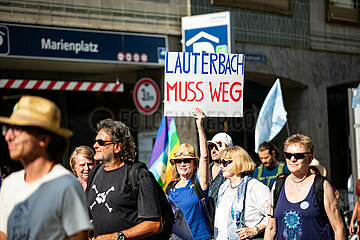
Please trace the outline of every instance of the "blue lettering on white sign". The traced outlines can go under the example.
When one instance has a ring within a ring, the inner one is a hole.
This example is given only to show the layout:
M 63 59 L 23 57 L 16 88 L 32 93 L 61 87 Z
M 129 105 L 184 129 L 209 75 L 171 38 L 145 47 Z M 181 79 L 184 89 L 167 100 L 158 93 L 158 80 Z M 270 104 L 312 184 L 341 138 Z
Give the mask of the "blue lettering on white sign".
M 234 74 L 238 75 L 244 75 L 244 55 L 238 54 L 226 54 L 204 53 L 182 52 L 178 52 L 177 55 L 176 62 L 168 62 L 168 52 L 166 52 L 166 56 L 165 69 L 166 74 L 175 74 L 180 73 L 191 74 L 195 74 L 230 75 Z M 198 72 L 198 68 L 202 69 Z M 200 62 L 200 66 L 199 67 L 198 62 Z

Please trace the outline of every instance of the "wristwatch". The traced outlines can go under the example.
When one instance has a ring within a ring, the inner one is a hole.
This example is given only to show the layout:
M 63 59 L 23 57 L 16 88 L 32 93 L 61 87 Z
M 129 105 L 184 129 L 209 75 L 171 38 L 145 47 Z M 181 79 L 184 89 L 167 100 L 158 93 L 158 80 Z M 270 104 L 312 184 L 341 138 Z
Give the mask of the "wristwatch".
M 117 232 L 117 240 L 126 240 L 127 239 L 123 232 L 119 231 L 121 232 Z

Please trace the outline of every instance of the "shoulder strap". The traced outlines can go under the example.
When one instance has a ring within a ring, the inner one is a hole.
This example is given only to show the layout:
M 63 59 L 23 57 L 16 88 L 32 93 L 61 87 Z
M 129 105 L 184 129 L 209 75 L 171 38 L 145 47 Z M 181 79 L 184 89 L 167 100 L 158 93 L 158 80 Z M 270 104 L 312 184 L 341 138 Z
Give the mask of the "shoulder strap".
M 260 180 L 262 175 L 263 169 L 263 164 L 262 163 L 258 166 L 258 170 L 257 179 Z
M 192 184 L 195 192 L 196 192 L 197 195 L 200 200 L 204 205 L 206 208 L 206 200 L 203 190 L 202 190 L 200 185 L 196 179 L 196 174 L 193 174 L 192 178 L 191 179 Z
M 275 188 L 273 194 L 273 210 L 275 210 L 278 199 L 282 188 L 284 184 L 287 177 L 287 174 L 286 176 L 279 178 L 275 181 Z
M 284 162 L 280 162 L 278 168 L 277 174 L 279 175 L 279 174 L 283 173 L 283 169 L 285 164 Z
M 169 182 L 169 183 L 166 188 L 165 191 L 166 194 L 168 195 L 171 190 L 172 189 L 174 184 L 176 181 L 173 181 Z
M 88 192 L 90 187 L 91 187 L 91 184 L 96 173 L 102 164 L 97 164 L 99 165 L 94 166 L 90 172 L 89 173 L 87 181 L 87 186 L 85 190 L 85 192 Z
M 142 168 L 146 168 L 146 166 L 144 163 L 140 162 L 136 162 L 132 163 L 125 163 L 130 165 L 127 172 L 127 177 L 125 181 L 125 185 L 124 192 L 131 192 L 131 196 L 135 198 L 136 198 L 138 193 L 139 187 L 139 173 Z
M 245 202 L 247 193 L 247 189 L 248 183 L 252 178 L 253 177 L 248 177 L 247 181 L 245 183 L 244 200 L 243 198 L 243 208 L 240 215 L 240 221 L 245 225 L 244 217 L 245 213 Z
M 323 185 L 326 178 L 320 175 L 321 174 L 316 174 L 314 181 L 314 186 L 315 196 L 316 202 L 319 207 L 322 214 L 322 215 L 327 217 L 325 210 L 324 203 L 324 190 Z

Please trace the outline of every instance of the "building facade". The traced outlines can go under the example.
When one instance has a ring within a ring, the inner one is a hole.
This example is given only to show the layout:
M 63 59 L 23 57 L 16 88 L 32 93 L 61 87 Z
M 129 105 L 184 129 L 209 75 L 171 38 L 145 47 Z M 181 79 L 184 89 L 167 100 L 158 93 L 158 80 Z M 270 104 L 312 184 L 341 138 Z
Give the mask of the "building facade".
M 254 133 L 257 115 L 269 89 L 278 77 L 281 81 L 285 107 L 288 113 L 288 124 L 274 140 L 281 150 L 283 142 L 289 134 L 302 133 L 311 137 L 315 145 L 315 157 L 327 167 L 331 179 L 336 188 L 344 188 L 351 169 L 347 96 L 347 88 L 357 86 L 360 81 L 360 40 L 359 7 L 357 1 L 347 0 L 338 1 L 330 0 L 287 0 L 275 1 L 253 0 L 244 5 L 241 1 L 227 0 L 142 0 L 62 1 L 58 0 L 44 1 L 0 1 L 0 25 L 40 26 L 47 28 L 61 28 L 61 30 L 88 31 L 159 36 L 166 36 L 166 51 L 182 51 L 181 18 L 187 16 L 226 11 L 230 11 L 232 23 L 233 53 L 243 53 L 261 57 L 261 61 L 247 61 L 245 65 L 244 110 L 244 118 L 209 118 L 206 122 L 208 139 L 220 131 L 227 131 L 232 137 L 235 144 L 242 146 L 256 159 L 254 148 Z M 0 89 L 1 99 L 1 115 L 10 114 L 11 108 L 19 95 L 26 94 L 38 95 L 50 98 L 57 102 L 64 112 L 64 121 L 75 133 L 71 140 L 71 148 L 81 144 L 92 145 L 94 135 L 94 125 L 98 120 L 107 116 L 123 121 L 129 125 L 137 139 L 139 148 L 139 159 L 149 161 L 152 146 L 162 114 L 162 102 L 155 114 L 145 115 L 138 112 L 133 101 L 134 86 L 139 79 L 146 77 L 153 79 L 159 86 L 162 93 L 164 79 L 163 66 L 159 64 L 128 62 L 87 61 L 70 59 L 51 59 L 0 55 L 0 79 L 21 79 L 90 82 L 123 83 L 123 91 L 115 93 L 81 91 L 39 90 L 15 88 L 11 89 L 5 88 Z M 192 118 L 176 118 L 177 129 L 181 142 L 189 142 L 197 146 L 196 130 Z M 146 40 L 135 46 L 141 46 Z

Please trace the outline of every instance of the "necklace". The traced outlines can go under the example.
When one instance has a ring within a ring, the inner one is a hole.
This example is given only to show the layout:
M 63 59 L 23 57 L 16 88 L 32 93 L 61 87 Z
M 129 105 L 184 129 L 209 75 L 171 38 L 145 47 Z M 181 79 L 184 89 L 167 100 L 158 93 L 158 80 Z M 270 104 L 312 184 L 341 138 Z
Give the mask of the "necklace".
M 230 184 L 231 189 L 236 189 L 240 184 L 240 183 L 235 186 L 232 186 L 231 181 Z
M 296 187 L 298 187 L 298 185 L 302 182 L 309 176 L 309 171 L 303 178 L 297 181 L 296 181 L 291 177 L 290 177 L 293 182 L 294 182 Z

